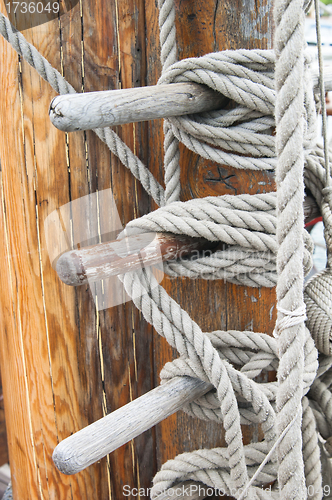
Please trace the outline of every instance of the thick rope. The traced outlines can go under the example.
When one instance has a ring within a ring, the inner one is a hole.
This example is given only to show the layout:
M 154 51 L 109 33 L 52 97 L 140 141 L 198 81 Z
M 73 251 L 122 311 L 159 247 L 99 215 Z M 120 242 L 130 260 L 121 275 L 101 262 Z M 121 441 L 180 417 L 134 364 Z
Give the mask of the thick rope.
M 216 331 L 207 334 L 213 345 L 217 350 L 220 358 L 240 368 L 228 368 L 234 389 L 241 402 L 239 408 L 242 424 L 261 423 L 265 421 L 269 413 L 269 406 L 265 406 L 257 394 L 262 392 L 270 402 L 274 402 L 276 398 L 277 382 L 264 383 L 252 382 L 248 385 L 248 379 L 252 380 L 261 375 L 263 371 L 272 370 L 277 370 L 278 366 L 277 347 L 277 340 L 262 333 L 230 331 L 226 332 Z M 199 416 L 200 418 L 221 421 L 220 405 L 214 392 L 210 392 L 188 405 L 183 409 L 193 416 Z M 179 358 L 166 364 L 161 373 L 162 382 L 181 375 L 196 378 L 201 378 L 205 375 L 197 369 L 190 359 Z M 317 369 L 317 353 L 312 339 L 307 329 L 305 347 L 306 359 L 303 390 L 307 392 L 311 386 L 315 377 Z M 250 391 L 246 388 L 250 387 Z
M 200 450 L 196 452 L 183 454 L 163 465 L 161 471 L 155 476 L 153 494 L 161 490 L 166 489 L 180 480 L 187 479 L 203 482 L 213 488 L 218 489 L 228 494 L 235 494 L 229 476 L 226 449 L 212 449 L 210 454 L 207 450 Z M 319 445 L 314 412 L 309 405 L 309 401 L 305 396 L 302 401 L 303 412 L 302 433 L 303 446 L 302 450 L 305 464 L 305 478 L 308 497 L 314 499 L 321 499 L 323 495 Z M 243 331 L 243 337 L 238 341 L 238 332 L 234 332 L 233 342 L 231 332 L 214 332 L 225 347 L 233 343 L 237 346 L 242 345 L 245 350 L 243 353 L 246 357 L 248 348 L 265 349 L 277 358 L 276 346 L 265 334 L 255 334 L 255 340 L 251 344 Z M 272 450 L 264 440 L 260 443 L 254 443 L 245 446 L 245 454 L 249 477 L 253 478 L 254 474 L 259 470 L 258 466 L 266 460 Z M 305 386 L 311 384 L 316 372 L 317 360 L 312 350 L 313 346 L 311 338 L 307 331 L 306 338 L 306 372 L 310 375 Z M 258 475 L 255 479 L 254 484 L 260 485 L 276 479 L 277 475 L 277 468 L 275 463 L 264 465 L 264 470 L 259 471 L 263 476 Z M 240 403 L 241 424 L 260 423 L 260 419 L 254 418 L 254 411 L 247 422 L 247 416 L 250 412 Z M 171 371 L 177 377 L 176 366 L 180 360 L 176 360 L 166 365 L 162 373 L 167 375 L 164 381 L 172 376 Z M 214 394 L 211 394 L 209 408 L 213 407 Z M 278 387 L 273 384 L 274 395 L 271 399 L 272 403 Z M 324 419 L 324 414 L 321 410 L 315 413 Z M 278 498 L 277 492 L 266 498 Z M 316 366 L 309 368 L 310 364 L 309 357 Z M 189 369 L 186 376 L 193 376 Z M 332 377 L 331 372 L 327 372 L 331 381 Z M 268 364 L 264 369 L 272 369 Z M 235 353 L 239 365 L 238 353 Z M 324 483 L 328 488 L 330 483 Z M 212 338 L 215 334 L 209 334 Z M 325 357 L 321 362 L 325 363 Z M 332 358 L 329 358 L 330 366 Z M 324 376 L 323 370 L 320 376 Z M 259 384 L 262 388 L 265 384 Z M 258 487 L 255 493 L 259 493 Z
M 169 118 L 174 135 L 190 149 L 208 159 L 240 169 L 267 170 L 274 169 L 276 165 L 275 150 L 275 139 L 271 132 L 274 126 L 274 108 L 275 104 L 274 71 L 275 56 L 273 51 L 263 50 L 238 50 L 208 54 L 202 57 L 186 59 L 177 62 L 164 71 L 158 83 L 194 82 L 206 85 L 237 103 L 236 109 L 214 111 L 191 116 Z M 306 133 L 305 147 L 310 148 L 316 135 L 314 115 L 314 107 L 310 82 L 305 88 L 305 107 L 308 126 Z M 307 71 L 306 78 L 311 78 Z M 241 153 L 244 157 L 234 153 Z
M 148 269 L 140 272 L 125 274 L 122 279 L 126 290 L 147 321 L 153 325 L 159 334 L 165 337 L 169 344 L 177 349 L 180 355 L 191 359 L 204 375 L 204 379 L 209 381 L 213 384 L 217 391 L 225 432 L 225 439 L 228 445 L 229 460 L 231 471 L 231 477 L 235 488 L 243 488 L 248 480 L 245 461 L 240 423 L 240 417 L 234 392 L 227 370 L 229 365 L 222 362 L 217 351 L 213 346 L 207 335 L 204 335 L 200 328 L 189 316 L 166 292 L 163 288 L 158 285 L 152 273 Z
M 138 219 L 131 221 L 126 227 L 126 234 L 141 232 L 168 232 L 176 234 L 184 234 L 194 237 L 203 237 L 208 240 L 222 242 L 231 246 L 227 250 L 217 251 L 206 257 L 199 257 L 195 260 L 189 259 L 166 263 L 164 268 L 168 274 L 175 276 L 202 277 L 206 279 L 218 279 L 222 278 L 237 283 L 246 284 L 250 286 L 275 286 L 277 277 L 275 264 L 277 247 L 275 238 L 277 222 L 276 215 L 276 193 L 267 193 L 254 196 L 248 195 L 213 197 L 202 199 L 196 199 L 185 202 L 175 202 Z M 305 275 L 312 269 L 311 255 L 313 250 L 311 238 L 305 230 L 304 235 L 306 246 L 304 256 Z
M 278 480 L 281 499 L 303 500 L 307 498 L 302 450 L 301 417 L 299 410 L 303 394 L 304 346 L 304 331 L 305 309 L 303 299 L 303 273 L 302 269 L 303 251 L 303 228 L 304 224 L 303 207 L 304 191 L 303 178 L 304 154 L 303 156 L 304 109 L 303 70 L 304 66 L 304 19 L 303 0 L 276 0 L 274 9 L 276 30 L 275 41 L 276 64 L 275 68 L 276 102 L 275 108 L 276 124 L 276 147 L 278 158 L 276 173 L 277 195 L 277 215 L 278 219 L 277 238 L 279 247 L 277 258 L 278 279 L 277 288 L 278 311 L 276 328 L 278 337 L 278 347 L 280 360 L 278 372 L 277 413 L 277 432 L 280 436 L 292 420 L 297 419 L 287 432 L 278 447 Z M 301 311 L 300 315 L 295 315 L 296 311 Z
M 179 141 L 173 133 L 170 121 L 166 119 L 164 122 L 164 174 L 166 188 L 165 191 L 165 197 L 166 205 L 180 199 L 180 164 Z M 177 48 L 176 39 L 175 16 L 175 8 L 174 3 L 163 0 L 158 0 L 161 55 L 162 73 L 164 73 L 171 65 L 177 61 Z
M 313 412 L 309 405 L 309 401 L 307 397 L 303 397 L 302 402 L 303 413 L 302 420 L 302 449 L 304 465 L 304 470 L 306 485 L 306 489 L 309 499 L 321 500 L 323 496 L 322 483 L 322 477 L 320 457 L 320 451 L 318 441 L 318 436 L 315 419 Z

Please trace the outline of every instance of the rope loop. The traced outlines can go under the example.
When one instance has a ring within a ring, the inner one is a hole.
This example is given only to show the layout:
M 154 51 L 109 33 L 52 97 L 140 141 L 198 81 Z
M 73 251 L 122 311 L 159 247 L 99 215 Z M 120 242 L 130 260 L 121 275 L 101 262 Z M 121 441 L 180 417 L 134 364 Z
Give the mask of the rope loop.
M 262 442 L 245 445 L 244 450 L 250 483 L 253 479 L 253 486 L 248 487 L 248 495 L 257 495 L 262 484 L 275 481 L 277 474 L 276 456 L 272 454 L 276 444 L 275 425 L 275 403 L 278 386 L 277 382 L 265 383 L 260 380 L 263 370 L 278 370 L 277 340 L 263 333 L 230 331 L 216 331 L 210 333 L 206 333 L 224 364 L 238 400 L 238 407 L 242 425 L 261 424 L 266 437 Z M 199 450 L 181 455 L 165 463 L 155 477 L 152 498 L 157 497 L 158 492 L 166 490 L 181 480 L 201 481 L 208 486 L 225 494 L 234 496 L 234 486 L 231 480 L 231 472 L 227 450 L 223 447 L 211 450 Z M 184 411 L 195 417 L 222 423 L 225 419 L 220 410 L 220 401 L 216 390 L 212 390 L 204 396 L 184 407 Z M 314 418 L 307 403 L 302 412 L 306 416 L 305 437 L 305 454 L 312 477 L 311 482 L 319 483 L 320 469 L 311 465 L 314 452 L 317 456 L 318 445 Z M 206 380 L 204 373 L 189 359 L 182 357 L 166 364 L 160 374 L 163 383 L 174 377 L 187 376 Z M 306 328 L 305 339 L 305 361 L 303 395 L 307 394 L 316 376 L 318 365 L 316 348 L 308 330 Z M 259 467 L 267 458 L 269 462 L 259 471 Z M 279 498 L 276 491 L 271 498 Z M 237 491 L 240 499 L 241 489 Z M 247 485 L 242 490 L 247 489 Z
M 284 317 L 279 316 L 279 318 L 276 324 L 273 334 L 275 338 L 278 338 L 281 333 L 282 332 L 287 329 L 298 325 L 303 323 L 307 319 L 306 312 L 306 308 L 303 303 L 300 307 L 292 311 L 284 309 L 279 305 L 277 305 L 277 309 Z
M 126 234 L 153 232 L 167 232 L 195 237 L 203 237 L 208 240 L 223 243 L 224 248 L 211 251 L 198 252 L 191 257 L 182 258 L 164 263 L 164 271 L 172 277 L 185 276 L 194 279 L 224 279 L 233 283 L 256 287 L 264 286 L 269 287 L 274 287 L 277 281 L 276 262 L 276 254 L 277 250 L 276 239 L 277 220 L 276 215 L 276 193 L 266 193 L 254 195 L 226 195 L 218 197 L 209 197 L 202 199 L 193 199 L 186 202 L 175 202 L 128 223 L 125 229 Z M 305 245 L 303 257 L 303 264 L 305 276 L 309 273 L 312 267 L 313 242 L 309 234 L 304 229 L 303 236 Z

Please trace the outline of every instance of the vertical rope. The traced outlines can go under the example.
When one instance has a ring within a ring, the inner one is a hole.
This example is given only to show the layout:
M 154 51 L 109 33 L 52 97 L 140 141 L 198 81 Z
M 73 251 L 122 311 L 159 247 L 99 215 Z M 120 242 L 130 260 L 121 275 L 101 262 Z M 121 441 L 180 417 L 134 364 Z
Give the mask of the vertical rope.
M 303 272 L 302 268 L 303 248 L 303 227 L 304 223 L 303 210 L 304 189 L 303 182 L 304 154 L 303 155 L 304 103 L 303 72 L 304 68 L 304 19 L 303 0 L 276 0 L 274 13 L 276 27 L 275 42 L 276 64 L 275 70 L 276 98 L 276 147 L 278 158 L 276 173 L 277 193 L 277 209 L 278 223 L 277 230 L 278 252 L 277 261 L 278 279 L 277 290 L 278 310 L 276 332 L 278 339 L 278 352 L 280 360 L 278 372 L 277 411 L 277 436 L 281 435 L 293 419 L 295 423 L 288 429 L 277 448 L 279 465 L 278 475 L 280 492 L 280 498 L 303 500 L 307 498 L 305 485 L 301 428 L 302 412 L 300 412 L 303 386 L 304 350 L 304 331 L 305 308 L 303 300 Z
M 164 123 L 164 152 L 165 188 L 165 198 L 166 204 L 180 200 L 180 165 L 179 142 L 174 135 L 169 121 L 165 118 Z M 177 61 L 176 29 L 175 26 L 175 8 L 173 0 L 158 0 L 160 36 L 161 53 L 162 73 L 171 65 Z

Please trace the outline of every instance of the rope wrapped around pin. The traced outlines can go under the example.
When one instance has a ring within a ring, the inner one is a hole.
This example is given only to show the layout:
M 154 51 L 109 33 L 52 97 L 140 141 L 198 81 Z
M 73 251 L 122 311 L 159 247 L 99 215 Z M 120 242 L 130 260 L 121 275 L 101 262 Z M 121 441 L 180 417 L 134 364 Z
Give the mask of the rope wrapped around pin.
M 226 52 L 172 64 L 175 54 L 174 46 L 170 43 L 170 50 L 165 51 L 164 61 L 169 60 L 171 65 L 165 64 L 162 79 L 167 79 L 168 72 L 173 74 L 174 80 L 189 77 L 218 90 L 238 104 L 235 110 L 196 116 L 194 121 L 187 120 L 180 129 L 173 121 L 168 122 L 175 137 L 179 137 L 189 148 L 212 160 L 239 168 L 264 169 L 273 169 L 276 163 L 273 137 L 270 133 L 273 127 L 274 93 L 272 72 L 273 60 L 266 51 L 240 51 L 232 54 Z M 126 289 L 145 317 L 170 344 L 178 349 L 182 359 L 188 360 L 187 367 L 194 366 L 194 372 L 210 381 L 215 387 L 218 394 L 218 403 L 225 431 L 228 448 L 223 453 L 227 454 L 229 473 L 227 484 L 233 488 L 250 488 L 249 498 L 260 497 L 261 490 L 254 491 L 250 484 L 254 479 L 259 482 L 260 466 L 252 476 L 248 468 L 252 463 L 245 453 L 250 449 L 243 446 L 240 426 L 242 417 L 254 414 L 256 419 L 262 419 L 265 436 L 264 447 L 274 442 L 273 406 L 262 388 L 257 388 L 252 378 L 258 369 L 256 362 L 271 366 L 274 362 L 269 353 L 263 353 L 262 361 L 250 355 L 244 364 L 246 375 L 231 366 L 231 358 L 227 361 L 223 359 L 214 339 L 209 338 L 177 303 L 171 299 L 158 284 L 153 285 L 143 271 L 123 276 Z M 96 132 L 131 170 L 160 205 L 165 201 L 160 186 L 138 159 L 125 146 L 120 144 L 111 130 Z M 29 62 L 54 86 L 63 80 L 60 74 L 51 71 L 50 65 L 31 49 L 22 36 L 15 33 L 4 18 L 0 16 L 0 27 L 4 35 Z M 304 82 L 304 98 L 306 121 L 304 128 L 304 145 L 308 155 L 316 134 L 314 122 L 312 87 Z M 304 384 L 299 388 L 301 397 L 307 390 L 306 383 L 312 385 L 317 366 L 313 356 L 316 351 L 305 330 L 303 347 L 304 353 Z M 172 3 L 160 0 L 162 17 L 170 21 L 169 26 L 161 25 L 161 30 L 165 35 L 165 40 L 175 39 L 174 10 Z M 169 183 L 178 184 L 178 156 L 170 154 L 165 157 L 166 166 L 174 162 L 173 174 L 166 179 L 166 191 Z M 317 463 L 317 437 L 312 427 L 304 443 L 313 443 L 312 455 Z M 197 477 L 215 478 L 214 469 L 206 471 L 200 465 L 196 471 Z M 304 422 L 307 415 L 311 423 L 314 410 L 303 402 L 302 407 Z M 229 75 L 214 71 L 215 67 L 220 65 L 224 56 Z M 318 396 L 326 391 L 317 390 L 313 383 L 312 393 L 321 406 L 326 401 Z M 287 431 L 300 414 L 301 408 L 296 407 L 293 420 L 283 429 Z M 318 481 L 320 472 L 315 469 L 317 477 L 306 476 L 308 485 Z M 256 94 L 249 86 L 246 94 L 249 79 L 258 90 Z M 303 72 L 309 83 L 308 63 Z M 269 411 L 263 416 L 259 402 Z M 228 223 L 228 229 L 223 228 L 226 235 L 231 236 Z M 200 226 L 206 231 L 208 225 L 206 221 Z M 313 349 L 306 348 L 307 337 Z M 250 402 L 248 412 L 242 405 Z M 73 91 L 70 87 L 64 87 L 64 92 Z M 166 201 L 174 201 L 171 196 L 166 196 Z M 196 136 L 206 138 L 201 143 Z M 267 242 L 268 238 L 262 236 L 261 241 Z M 199 60 L 198 67 L 192 67 Z M 229 153 L 222 151 L 223 146 Z M 229 346 L 223 353 L 230 351 Z M 238 145 L 239 137 L 243 141 Z M 239 403 L 236 397 L 239 393 Z
M 124 232 L 127 235 L 151 232 L 166 232 L 194 237 L 202 237 L 210 241 L 224 243 L 225 248 L 194 255 L 195 258 L 181 258 L 164 263 L 164 271 L 172 277 L 183 276 L 192 278 L 215 279 L 223 279 L 236 284 L 258 287 L 275 287 L 277 278 L 276 267 L 276 227 L 277 223 L 276 214 L 276 193 L 271 193 L 252 195 L 228 195 L 190 200 L 186 202 L 174 202 L 128 223 Z M 305 244 L 303 260 L 304 273 L 308 274 L 312 267 L 313 241 L 305 229 L 303 233 Z
M 250 213 L 247 217 L 256 218 L 255 223 L 245 220 L 244 210 L 254 212 L 253 206 L 261 200 L 260 195 L 244 196 L 240 214 L 236 209 L 242 200 L 241 196 L 228 196 L 195 200 L 183 203 L 178 201 L 180 170 L 177 141 L 181 141 L 190 149 L 208 159 L 237 168 L 258 169 L 274 169 L 276 165 L 275 139 L 272 133 L 275 125 L 274 114 L 275 99 L 274 82 L 274 70 L 275 56 L 273 51 L 259 50 L 225 51 L 171 63 L 174 59 L 173 49 L 168 51 L 173 57 L 168 57 L 165 50 L 163 73 L 158 83 L 193 82 L 206 85 L 230 99 L 233 105 L 229 109 L 166 119 L 165 130 L 165 166 L 166 206 L 137 220 L 131 221 L 127 226 L 127 230 L 150 231 L 165 231 L 193 236 L 202 236 L 213 241 L 221 241 L 231 246 L 207 256 L 200 256 L 195 260 L 181 259 L 175 262 L 165 264 L 164 269 L 170 276 L 202 277 L 206 279 L 225 279 L 237 284 L 272 287 L 276 285 L 275 256 L 275 242 L 269 225 L 273 216 L 276 224 L 273 201 L 267 201 L 271 206 L 257 209 L 257 214 Z M 315 113 L 309 58 L 305 58 L 304 73 L 304 107 L 305 111 L 304 140 L 305 152 L 309 154 L 314 145 L 316 136 Z M 169 30 L 165 28 L 168 18 L 173 19 L 175 12 L 166 12 L 166 2 L 161 2 L 162 39 L 172 38 L 170 48 L 174 45 L 174 35 L 169 22 Z M 306 248 L 304 255 L 305 275 L 311 265 L 309 254 L 313 248 L 308 235 L 304 233 Z M 232 212 L 225 223 L 223 202 Z M 271 213 L 262 213 L 271 209 Z
M 221 332 L 203 333 L 199 327 L 179 305 L 158 284 L 150 271 L 144 270 L 135 273 L 127 273 L 121 277 L 128 293 L 147 321 L 151 322 L 159 334 L 165 337 L 169 344 L 177 349 L 181 357 L 165 366 L 163 373 L 164 379 L 181 376 L 198 378 L 213 383 L 215 391 L 193 403 L 188 408 L 194 415 L 220 421 L 224 424 L 227 450 L 208 450 L 195 452 L 187 457 L 185 465 L 182 455 L 175 460 L 177 466 L 168 472 L 168 463 L 164 465 L 160 474 L 156 476 L 152 493 L 153 497 L 181 478 L 187 467 L 192 470 L 194 457 L 205 456 L 205 466 L 199 459 L 192 472 L 188 471 L 188 476 L 220 490 L 227 486 L 227 491 L 243 489 L 253 477 L 250 473 L 257 473 L 258 478 L 253 478 L 256 486 L 273 465 L 268 465 L 262 476 L 257 455 L 254 463 L 255 447 L 243 447 L 240 423 L 251 422 L 260 422 L 265 435 L 265 444 L 260 445 L 267 450 L 263 456 L 273 460 L 272 456 L 267 456 L 275 443 L 275 420 L 274 403 L 277 387 L 276 383 L 260 384 L 253 380 L 265 368 L 276 367 L 277 359 L 277 341 L 267 335 L 253 332 Z M 307 329 L 305 334 L 304 355 L 305 360 L 304 371 L 303 395 L 307 393 L 315 378 L 317 367 L 317 350 Z M 310 444 L 316 442 L 314 450 L 318 447 L 316 432 L 314 426 Z M 221 466 L 219 455 L 227 459 L 227 467 Z M 250 464 L 257 466 L 249 471 L 245 471 Z M 249 499 L 254 492 L 250 486 Z M 248 450 L 249 463 L 245 450 Z
M 276 167 L 275 137 L 271 134 L 275 126 L 274 112 L 275 102 L 274 75 L 275 55 L 273 50 L 242 50 L 235 51 L 227 50 L 221 52 L 208 54 L 197 58 L 184 59 L 173 64 L 164 70 L 158 84 L 188 82 L 203 84 L 220 93 L 231 100 L 233 105 L 226 109 L 178 117 L 168 118 L 167 121 L 174 136 L 188 148 L 205 158 L 236 168 L 258 170 L 270 170 Z M 310 150 L 316 138 L 315 115 L 310 67 L 310 56 L 306 54 L 304 76 L 306 81 L 305 90 L 305 101 L 306 125 L 304 145 L 306 150 Z
M 263 383 L 258 380 L 263 370 L 278 370 L 277 340 L 263 333 L 231 331 L 216 331 L 206 334 L 217 351 L 225 366 L 237 398 L 241 425 L 261 424 L 266 437 L 261 443 L 253 443 L 244 446 L 248 475 L 251 480 L 256 473 L 253 485 L 255 493 L 261 493 L 254 487 L 274 481 L 277 476 L 276 457 L 271 454 L 270 462 L 258 471 L 259 467 L 269 454 L 275 441 L 275 401 L 277 389 L 277 382 Z M 166 490 L 181 480 L 192 480 L 202 482 L 208 486 L 229 495 L 234 494 L 228 451 L 222 447 L 211 450 L 198 450 L 191 453 L 185 453 L 165 463 L 155 477 L 152 498 L 157 497 L 158 492 Z M 212 390 L 197 400 L 184 406 L 183 410 L 193 416 L 205 420 L 224 421 L 216 391 Z M 166 364 L 161 372 L 161 384 L 178 376 L 206 378 L 206 374 L 203 369 L 198 369 L 191 359 L 181 357 Z M 318 364 L 316 348 L 308 330 L 306 330 L 303 396 L 307 393 L 315 378 Z M 319 453 L 315 426 L 309 429 L 305 427 L 307 438 L 304 442 L 310 441 L 310 448 L 306 453 L 306 459 L 312 462 L 313 455 Z M 312 473 L 310 485 L 319 481 L 320 469 L 316 467 L 313 473 L 312 464 L 308 466 Z M 305 403 L 304 414 L 311 411 L 309 403 Z M 276 493 L 272 498 L 279 498 Z

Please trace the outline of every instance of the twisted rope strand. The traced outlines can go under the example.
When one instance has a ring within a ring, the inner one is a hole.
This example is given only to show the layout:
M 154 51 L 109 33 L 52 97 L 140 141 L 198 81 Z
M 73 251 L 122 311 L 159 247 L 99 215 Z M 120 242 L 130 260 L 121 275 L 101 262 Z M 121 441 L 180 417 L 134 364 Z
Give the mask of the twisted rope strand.
M 304 464 L 304 469 L 308 498 L 316 500 L 320 500 L 323 498 L 322 479 L 319 444 L 318 443 L 318 434 L 316 428 L 315 418 L 312 410 L 309 405 L 309 401 L 307 397 L 302 398 L 303 415 L 302 428 L 302 441 Z
M 277 297 L 279 308 L 277 318 L 277 330 L 283 320 L 292 314 L 295 309 L 304 309 L 303 294 L 303 273 L 302 269 L 303 251 L 303 227 L 304 223 L 303 210 L 304 187 L 302 178 L 304 161 L 303 148 L 303 127 L 304 105 L 303 75 L 304 61 L 303 47 L 304 43 L 304 21 L 303 0 L 275 0 L 275 20 L 276 28 L 275 41 L 276 63 L 275 67 L 276 97 L 275 113 L 276 119 L 276 146 L 278 161 L 276 172 L 277 194 L 277 213 L 278 221 L 277 236 L 279 248 L 277 258 L 278 279 L 277 286 Z M 284 436 L 277 449 L 279 462 L 278 479 L 281 499 L 303 500 L 307 498 L 302 451 L 301 414 L 298 410 L 301 406 L 304 362 L 304 319 L 296 324 L 280 330 L 278 339 L 279 357 L 277 404 L 277 428 L 278 436 Z M 288 427 L 291 421 L 295 421 L 291 428 Z
M 174 134 L 169 120 L 165 119 L 164 122 L 164 169 L 165 173 L 164 177 L 165 181 L 165 197 L 166 205 L 180 199 L 180 164 L 179 141 Z M 158 0 L 160 37 L 161 55 L 162 73 L 166 71 L 170 66 L 176 62 L 177 58 L 176 30 L 175 25 L 175 8 L 174 3 L 166 0 Z

